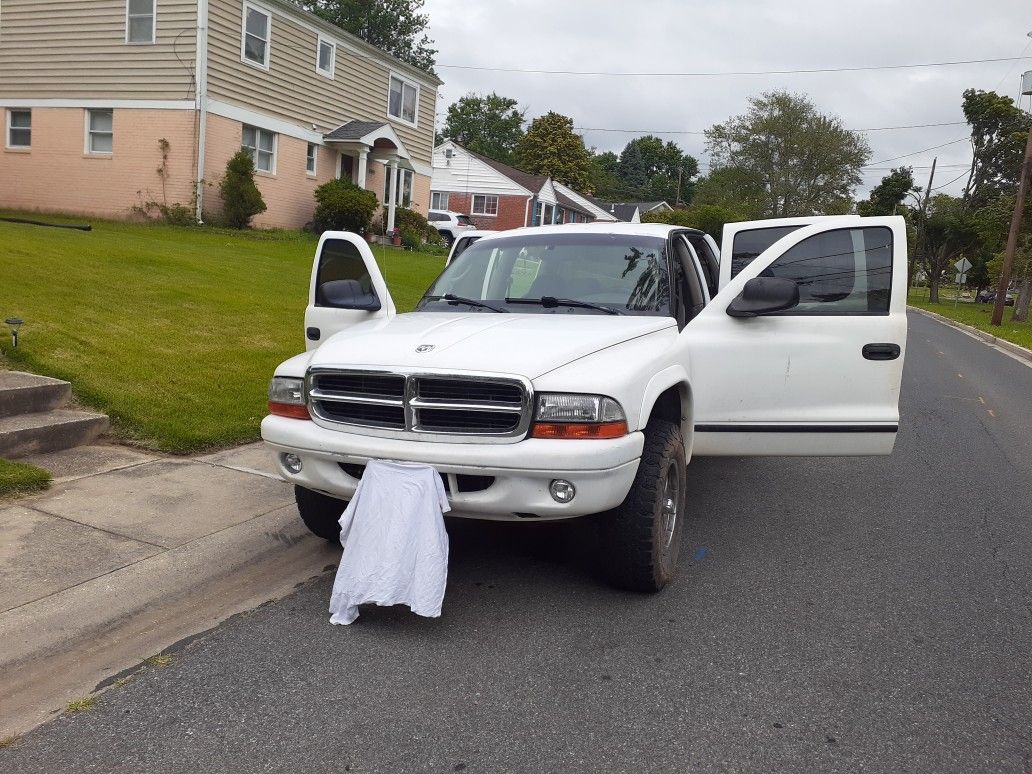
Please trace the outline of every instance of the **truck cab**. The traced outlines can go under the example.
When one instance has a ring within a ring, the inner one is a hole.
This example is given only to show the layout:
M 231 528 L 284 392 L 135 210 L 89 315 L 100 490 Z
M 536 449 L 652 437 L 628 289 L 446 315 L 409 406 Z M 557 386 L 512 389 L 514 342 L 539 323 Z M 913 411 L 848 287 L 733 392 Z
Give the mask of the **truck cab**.
M 625 588 L 657 591 L 673 578 L 687 506 L 686 465 L 698 455 L 867 455 L 891 453 L 899 422 L 898 399 L 906 337 L 906 235 L 903 219 L 836 216 L 728 225 L 721 247 L 701 231 L 657 224 L 596 224 L 540 227 L 485 235 L 453 258 L 413 311 L 400 315 L 366 242 L 344 231 L 323 234 L 313 266 L 305 325 L 307 351 L 279 366 L 270 386 L 270 412 L 261 429 L 285 479 L 295 485 L 301 517 L 317 535 L 338 540 L 337 520 L 371 458 L 432 464 L 444 478 L 454 516 L 522 522 L 596 517 L 613 580 Z

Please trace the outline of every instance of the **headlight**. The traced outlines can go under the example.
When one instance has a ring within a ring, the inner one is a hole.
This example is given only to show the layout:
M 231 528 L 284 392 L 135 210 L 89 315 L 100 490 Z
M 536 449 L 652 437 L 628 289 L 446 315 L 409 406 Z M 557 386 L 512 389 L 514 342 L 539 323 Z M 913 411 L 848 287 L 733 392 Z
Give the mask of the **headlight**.
M 288 377 L 274 377 L 270 383 L 268 391 L 268 407 L 271 414 L 281 416 L 298 419 L 311 419 L 305 404 L 304 387 L 304 380 L 300 378 Z
M 534 426 L 530 435 L 536 438 L 592 439 L 620 437 L 628 433 L 625 415 L 620 405 L 613 399 L 605 396 L 556 393 L 543 393 L 538 396 Z

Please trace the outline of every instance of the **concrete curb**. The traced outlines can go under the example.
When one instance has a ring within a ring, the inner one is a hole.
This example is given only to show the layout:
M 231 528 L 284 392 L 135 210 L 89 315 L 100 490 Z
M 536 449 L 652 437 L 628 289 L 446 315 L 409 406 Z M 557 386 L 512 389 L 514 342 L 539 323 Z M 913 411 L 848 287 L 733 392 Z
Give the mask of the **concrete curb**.
M 908 310 L 913 311 L 936 320 L 948 326 L 968 334 L 1002 350 L 1016 357 L 1032 362 L 1032 350 L 1030 350 L 1000 338 L 974 327 L 951 319 L 933 312 L 918 307 L 908 306 Z
M 297 517 L 295 506 L 285 506 L 51 595 L 0 614 L 0 672 L 6 676 L 0 688 L 0 736 L 24 732 L 45 721 L 70 701 L 92 692 L 101 681 L 130 668 L 176 642 L 211 628 L 230 616 L 289 593 L 297 584 L 320 574 L 339 559 L 339 552 L 309 533 Z

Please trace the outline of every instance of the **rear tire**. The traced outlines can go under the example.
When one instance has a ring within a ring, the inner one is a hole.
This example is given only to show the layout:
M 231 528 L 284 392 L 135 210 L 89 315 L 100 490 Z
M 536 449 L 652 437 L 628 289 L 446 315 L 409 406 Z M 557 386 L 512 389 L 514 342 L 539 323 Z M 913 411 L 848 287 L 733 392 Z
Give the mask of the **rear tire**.
M 295 486 L 295 498 L 300 516 L 308 529 L 314 534 L 336 545 L 340 545 L 340 527 L 339 520 L 349 503 L 299 486 Z
M 442 236 L 447 247 L 449 248 L 453 245 L 455 241 L 455 237 L 449 232 L 441 232 L 441 236 Z
M 666 586 L 675 574 L 682 536 L 686 495 L 686 461 L 680 426 L 667 420 L 652 419 L 645 430 L 645 443 L 635 480 L 624 502 L 617 508 L 601 516 L 600 530 L 602 567 L 614 585 L 629 590 L 645 592 L 657 592 Z

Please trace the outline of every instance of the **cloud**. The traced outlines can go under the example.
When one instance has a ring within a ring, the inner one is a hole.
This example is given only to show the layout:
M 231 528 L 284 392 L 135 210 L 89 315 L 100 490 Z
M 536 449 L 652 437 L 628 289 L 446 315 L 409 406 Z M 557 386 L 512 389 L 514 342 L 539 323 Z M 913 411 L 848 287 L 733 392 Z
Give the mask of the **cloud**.
M 854 3 L 802 0 L 786 4 L 767 1 L 628 0 L 426 0 L 440 63 L 508 68 L 618 72 L 734 71 L 855 66 L 1018 56 L 1031 41 L 1024 34 L 1032 28 L 1032 9 L 1026 0 L 925 0 L 909 3 L 881 0 Z M 808 94 L 822 111 L 840 116 L 848 127 L 860 128 L 963 121 L 960 103 L 964 88 L 996 89 L 1016 96 L 1021 71 L 1032 68 L 1032 58 L 1025 61 L 910 70 L 706 78 L 579 76 L 510 73 L 440 68 L 444 81 L 437 107 L 440 120 L 450 104 L 467 92 L 495 92 L 518 99 L 531 117 L 553 110 L 571 116 L 578 127 L 656 130 L 701 130 L 745 110 L 748 97 L 773 88 Z M 964 125 L 867 133 L 876 160 L 898 156 L 965 136 Z M 936 183 L 948 181 L 970 157 L 968 145 L 961 143 L 891 163 L 915 165 L 915 177 L 924 180 L 933 157 L 939 156 Z M 585 131 L 586 143 L 598 149 L 619 151 L 634 134 Z M 705 161 L 703 136 L 669 134 L 682 148 Z M 868 171 L 866 185 L 876 184 L 885 171 Z M 962 181 L 946 190 L 957 191 Z

